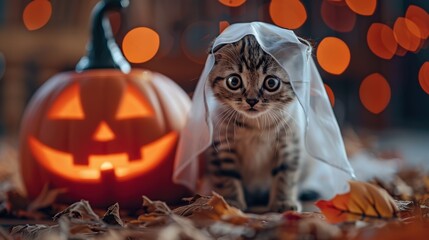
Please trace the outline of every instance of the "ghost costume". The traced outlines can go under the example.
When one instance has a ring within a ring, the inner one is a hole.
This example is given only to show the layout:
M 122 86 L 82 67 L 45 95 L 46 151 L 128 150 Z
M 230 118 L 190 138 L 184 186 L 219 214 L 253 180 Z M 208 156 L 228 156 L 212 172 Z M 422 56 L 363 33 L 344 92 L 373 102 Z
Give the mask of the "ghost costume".
M 194 191 L 199 192 L 199 155 L 212 144 L 213 126 L 213 117 L 217 104 L 208 83 L 208 76 L 215 62 L 213 49 L 221 45 L 236 42 L 248 34 L 254 35 L 259 44 L 265 52 L 269 54 L 280 64 L 287 74 L 297 98 L 299 106 L 304 113 L 304 117 L 300 119 L 303 134 L 305 149 L 313 167 L 307 178 L 301 183 L 306 188 L 318 191 L 325 198 L 331 198 L 334 194 L 344 192 L 348 190 L 347 180 L 354 178 L 354 172 L 348 161 L 339 128 L 320 76 L 315 64 L 311 56 L 312 47 L 297 37 L 293 31 L 280 28 L 270 24 L 258 22 L 244 23 L 234 24 L 225 29 L 215 40 L 196 88 L 186 126 L 181 133 L 175 161 L 173 177 L 174 182 L 184 185 Z

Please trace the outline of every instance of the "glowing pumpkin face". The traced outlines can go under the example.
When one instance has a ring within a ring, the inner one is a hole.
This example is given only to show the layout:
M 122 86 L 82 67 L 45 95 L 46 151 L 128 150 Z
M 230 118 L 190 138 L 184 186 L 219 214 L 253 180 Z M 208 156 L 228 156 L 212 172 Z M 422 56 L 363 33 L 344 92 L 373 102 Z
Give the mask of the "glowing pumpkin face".
M 27 108 L 22 124 L 21 141 L 21 156 L 24 181 L 31 197 L 36 195 L 46 182 L 55 187 L 65 187 L 69 189 L 68 199 L 89 199 L 92 204 L 102 206 L 110 204 L 109 199 L 131 206 L 139 205 L 142 194 L 169 201 L 170 189 L 168 195 L 157 190 L 158 183 L 165 187 L 176 187 L 171 182 L 172 164 L 179 131 L 184 124 L 190 101 L 184 92 L 170 80 L 160 74 L 134 70 L 128 75 L 115 70 L 91 70 L 83 73 L 61 74 L 48 81 L 36 94 Z M 91 192 L 90 197 L 81 192 Z M 124 190 L 132 192 L 124 195 Z M 175 194 L 176 198 L 184 194 Z

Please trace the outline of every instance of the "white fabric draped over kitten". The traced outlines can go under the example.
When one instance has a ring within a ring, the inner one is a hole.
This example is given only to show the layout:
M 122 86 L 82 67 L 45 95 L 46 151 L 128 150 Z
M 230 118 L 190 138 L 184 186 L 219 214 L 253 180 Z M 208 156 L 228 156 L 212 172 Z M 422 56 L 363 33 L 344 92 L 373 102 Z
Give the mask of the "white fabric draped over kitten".
M 298 39 L 293 31 L 280 28 L 270 24 L 259 22 L 251 23 L 244 23 L 234 24 L 225 29 L 215 40 L 194 94 L 191 110 L 187 123 L 181 134 L 175 161 L 173 177 L 174 182 L 182 184 L 195 191 L 197 187 L 199 165 L 198 156 L 212 143 L 213 127 L 213 113 L 217 106 L 213 95 L 207 83 L 209 74 L 214 64 L 214 58 L 213 49 L 221 45 L 236 42 L 245 36 L 250 34 L 254 35 L 264 51 L 272 56 L 283 68 L 287 73 L 293 89 L 305 113 L 307 123 L 301 125 L 306 126 L 305 135 L 306 152 L 316 160 L 316 172 L 312 173 L 307 184 L 322 192 L 325 198 L 348 189 L 347 179 L 354 178 L 354 172 L 348 161 L 339 128 L 320 76 L 311 55 L 312 48 Z

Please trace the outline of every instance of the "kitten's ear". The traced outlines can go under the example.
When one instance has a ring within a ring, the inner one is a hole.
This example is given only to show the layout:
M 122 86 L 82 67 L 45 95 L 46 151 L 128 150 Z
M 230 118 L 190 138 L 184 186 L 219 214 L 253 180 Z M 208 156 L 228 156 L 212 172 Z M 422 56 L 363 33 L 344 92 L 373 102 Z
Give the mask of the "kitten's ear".
M 210 44 L 210 46 L 208 50 L 208 54 L 215 53 L 220 49 L 226 45 L 228 44 L 221 44 L 217 45 L 213 50 L 213 45 L 215 41 L 212 41 Z
M 213 46 L 214 42 L 215 41 L 211 42 L 210 47 L 208 50 L 208 54 L 214 54 L 215 60 L 215 64 L 217 64 L 221 57 L 221 56 L 222 55 L 218 54 L 215 53 L 223 47 L 227 45 L 228 44 L 221 44 L 217 45 L 214 49 Z

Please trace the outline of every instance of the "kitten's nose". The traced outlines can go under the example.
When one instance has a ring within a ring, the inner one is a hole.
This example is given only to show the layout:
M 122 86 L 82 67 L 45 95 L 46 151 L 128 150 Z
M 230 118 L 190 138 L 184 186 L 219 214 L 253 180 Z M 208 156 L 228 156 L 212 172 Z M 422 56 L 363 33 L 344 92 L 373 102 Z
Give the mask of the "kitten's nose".
M 253 99 L 246 99 L 246 102 L 252 107 L 254 107 L 259 101 L 260 100 L 255 98 Z

